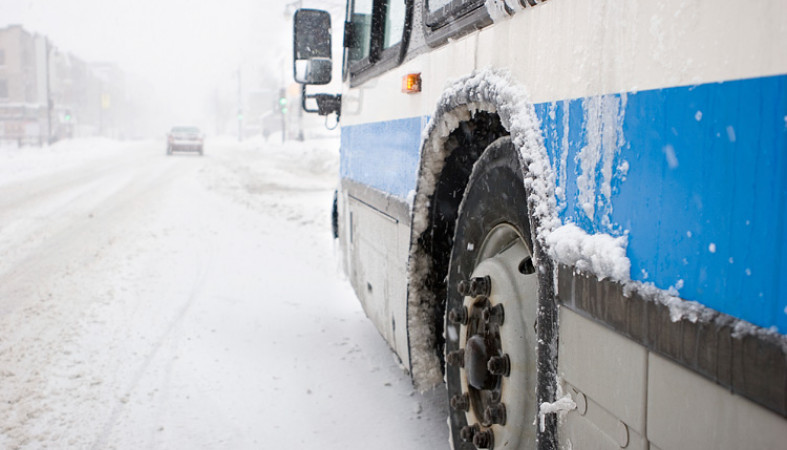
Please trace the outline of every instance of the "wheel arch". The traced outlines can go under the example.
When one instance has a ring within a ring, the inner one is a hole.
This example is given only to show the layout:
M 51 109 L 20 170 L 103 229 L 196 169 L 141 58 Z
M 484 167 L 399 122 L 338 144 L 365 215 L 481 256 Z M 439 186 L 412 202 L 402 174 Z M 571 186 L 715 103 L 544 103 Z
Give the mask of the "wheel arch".
M 544 144 L 535 110 L 524 88 L 512 80 L 507 72 L 488 68 L 460 79 L 445 90 L 423 135 L 416 188 L 412 209 L 412 222 L 408 263 L 407 316 L 411 374 L 416 387 L 425 390 L 443 382 L 442 363 L 442 328 L 445 280 L 456 215 L 473 165 L 487 145 L 499 137 L 510 135 L 524 171 L 523 178 L 528 193 L 528 208 L 533 232 L 534 254 L 542 287 L 539 293 L 539 340 L 543 342 L 539 347 L 539 401 L 554 401 L 557 354 L 556 306 L 554 300 L 554 268 L 548 257 L 543 236 L 560 224 L 556 211 L 555 178 Z M 478 140 L 476 128 L 489 126 L 485 138 Z M 548 431 L 555 426 L 548 423 Z

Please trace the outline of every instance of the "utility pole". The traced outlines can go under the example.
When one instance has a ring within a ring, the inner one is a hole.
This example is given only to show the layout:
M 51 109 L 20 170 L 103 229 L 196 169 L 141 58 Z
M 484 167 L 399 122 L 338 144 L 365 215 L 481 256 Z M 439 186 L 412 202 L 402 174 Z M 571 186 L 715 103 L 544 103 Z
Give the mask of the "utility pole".
M 45 45 L 45 61 L 46 91 L 47 117 L 47 144 L 52 145 L 52 119 L 53 101 L 51 96 L 50 75 L 50 45 L 48 37 L 44 37 Z
M 238 130 L 238 142 L 241 142 L 243 138 L 243 134 L 242 125 L 243 118 L 242 99 L 241 66 L 239 65 L 237 74 L 238 84 L 238 106 L 237 110 Z
M 105 82 L 101 79 L 100 83 L 99 114 L 99 136 L 104 136 L 104 118 L 105 102 L 104 102 L 106 94 L 105 93 Z
M 302 106 L 297 108 L 298 114 L 298 132 L 297 141 L 304 141 L 303 118 L 303 110 Z M 302 90 L 299 95 L 299 99 L 298 104 L 301 105 L 303 101 L 300 97 L 304 94 Z
M 279 101 L 278 99 L 279 107 L 279 111 L 281 115 L 281 119 L 282 143 L 284 143 L 286 139 L 287 125 L 286 121 L 288 109 L 287 106 L 287 93 L 285 88 L 281 88 L 279 92 Z

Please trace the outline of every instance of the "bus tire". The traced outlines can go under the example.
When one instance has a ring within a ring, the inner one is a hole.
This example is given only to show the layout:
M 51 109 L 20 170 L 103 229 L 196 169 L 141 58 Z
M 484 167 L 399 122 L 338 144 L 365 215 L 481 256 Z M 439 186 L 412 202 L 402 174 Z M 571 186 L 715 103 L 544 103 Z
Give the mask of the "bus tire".
M 445 339 L 446 381 L 450 405 L 449 426 L 454 449 L 494 448 L 499 449 L 535 448 L 536 428 L 537 342 L 535 324 L 538 302 L 539 282 L 533 263 L 533 247 L 522 164 L 509 137 L 502 137 L 490 144 L 475 164 L 460 205 L 448 270 L 445 324 Z

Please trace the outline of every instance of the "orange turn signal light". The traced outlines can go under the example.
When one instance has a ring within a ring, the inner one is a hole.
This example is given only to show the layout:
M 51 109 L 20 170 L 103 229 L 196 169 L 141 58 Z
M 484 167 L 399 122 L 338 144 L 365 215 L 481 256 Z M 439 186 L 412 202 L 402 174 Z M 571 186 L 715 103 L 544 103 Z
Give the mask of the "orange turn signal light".
M 402 93 L 416 93 L 421 92 L 421 73 L 412 73 L 404 76 L 402 80 Z

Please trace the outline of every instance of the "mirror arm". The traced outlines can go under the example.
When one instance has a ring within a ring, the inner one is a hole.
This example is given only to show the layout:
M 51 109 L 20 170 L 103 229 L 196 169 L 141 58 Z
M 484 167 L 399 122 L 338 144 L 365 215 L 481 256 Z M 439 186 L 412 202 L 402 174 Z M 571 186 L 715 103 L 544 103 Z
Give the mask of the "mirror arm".
M 306 95 L 306 85 L 302 84 L 302 93 L 301 97 L 302 101 L 302 107 L 305 112 L 316 113 L 321 116 L 327 116 L 333 113 L 337 114 L 337 122 L 341 113 L 341 94 L 318 94 Z M 306 107 L 306 99 L 315 99 L 317 103 L 317 109 L 310 109 Z
M 314 96 L 308 96 L 306 93 L 306 86 L 305 84 L 301 84 L 302 90 L 301 98 L 302 104 L 302 108 L 305 112 L 312 113 L 318 113 L 320 109 L 310 109 L 306 106 L 306 102 L 307 98 L 311 98 Z

